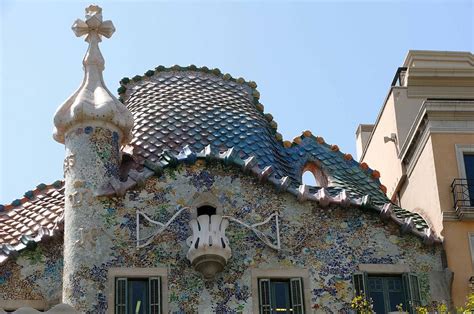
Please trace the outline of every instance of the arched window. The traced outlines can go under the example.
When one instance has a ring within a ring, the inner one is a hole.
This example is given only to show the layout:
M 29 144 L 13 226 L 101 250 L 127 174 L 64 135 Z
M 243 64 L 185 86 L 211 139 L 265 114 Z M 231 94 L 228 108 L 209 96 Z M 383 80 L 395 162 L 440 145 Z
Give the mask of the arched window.
M 306 185 L 313 186 L 321 186 L 319 182 L 317 180 L 315 176 L 311 171 L 307 170 L 303 173 L 302 178 L 302 183 Z
M 302 172 L 301 182 L 306 185 L 312 186 L 323 187 L 327 187 L 328 185 L 328 179 L 326 175 L 321 169 L 316 162 L 309 162 L 305 164 L 306 165 L 302 168 Z
M 216 208 L 213 207 L 208 205 L 204 205 L 197 208 L 197 216 L 205 215 L 209 215 L 209 216 L 217 214 L 216 213 Z

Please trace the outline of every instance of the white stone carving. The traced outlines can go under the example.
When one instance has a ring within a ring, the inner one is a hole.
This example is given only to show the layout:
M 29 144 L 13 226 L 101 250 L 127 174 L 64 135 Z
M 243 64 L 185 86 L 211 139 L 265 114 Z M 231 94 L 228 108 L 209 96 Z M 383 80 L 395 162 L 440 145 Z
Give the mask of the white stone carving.
M 202 215 L 190 221 L 190 225 L 192 230 L 192 236 L 186 241 L 190 247 L 187 256 L 195 269 L 203 274 L 204 278 L 209 279 L 214 277 L 216 273 L 222 271 L 228 260 L 231 256 L 231 250 L 228 239 L 225 235 L 225 231 L 229 223 L 228 220 L 219 215 Z
M 55 127 L 54 134 L 54 139 L 63 144 L 65 140 L 65 135 L 73 125 L 80 123 L 91 122 L 102 122 L 106 124 L 110 124 L 116 128 L 122 133 L 121 140 L 122 144 L 128 143 L 131 138 L 131 130 L 133 126 L 133 119 L 132 115 L 129 111 L 107 88 L 104 83 L 102 74 L 105 63 L 98 45 L 101 40 L 101 36 L 111 37 L 115 30 L 111 21 L 102 21 L 102 9 L 98 6 L 92 5 L 86 8 L 86 21 L 76 20 L 71 28 L 78 37 L 86 35 L 85 41 L 89 43 L 89 47 L 83 61 L 85 75 L 82 83 L 78 90 L 65 101 L 58 109 L 55 115 L 54 120 Z
M 69 199 L 72 205 L 72 207 L 79 207 L 85 204 L 90 205 L 92 204 L 93 200 L 93 195 L 91 191 L 87 189 L 86 189 L 82 191 L 76 191 L 72 193 L 69 195 Z
M 65 157 L 67 158 L 64 159 L 63 168 L 64 174 L 65 174 L 70 171 L 75 164 L 75 158 L 74 154 L 71 154 Z

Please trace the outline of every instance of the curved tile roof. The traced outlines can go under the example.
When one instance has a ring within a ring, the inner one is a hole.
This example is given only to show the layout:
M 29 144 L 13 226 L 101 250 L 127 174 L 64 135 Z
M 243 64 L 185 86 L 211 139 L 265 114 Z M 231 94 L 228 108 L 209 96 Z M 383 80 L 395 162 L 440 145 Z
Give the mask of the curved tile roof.
M 135 119 L 132 144 L 134 153 L 140 161 L 147 160 L 154 162 L 163 151 L 168 150 L 176 154 L 187 144 L 192 151 L 199 151 L 208 145 L 221 152 L 233 147 L 239 152 L 239 157 L 244 159 L 254 155 L 260 167 L 271 166 L 276 177 L 289 177 L 291 186 L 298 187 L 302 182 L 301 172 L 307 162 L 317 162 L 323 172 L 331 177 L 331 187 L 338 192 L 342 187 L 358 194 L 368 195 L 381 204 L 387 201 L 384 194 L 385 190 L 378 179 L 378 173 L 354 161 L 350 155 L 341 153 L 335 145 L 330 146 L 320 137 L 314 137 L 310 131 L 306 131 L 291 143 L 282 141 L 281 135 L 276 131 L 277 125 L 270 113 L 263 114 L 263 105 L 259 103 L 259 93 L 256 89 L 256 83 L 233 78 L 228 74 L 223 74 L 217 69 L 175 66 L 171 68 L 159 67 L 133 79 L 123 78 L 119 90 L 122 99 L 132 113 Z
M 153 70 L 147 71 L 144 76 L 136 76 L 131 79 L 124 78 L 118 91 L 121 99 L 133 114 L 135 121 L 132 144 L 134 158 L 146 168 L 140 172 L 133 168 L 121 187 L 103 191 L 104 195 L 123 192 L 151 175 L 161 175 L 163 168 L 174 166 L 180 162 L 193 163 L 199 158 L 213 158 L 236 165 L 275 185 L 278 191 L 288 191 L 302 201 L 316 201 L 323 207 L 332 204 L 349 205 L 377 210 L 383 219 L 391 219 L 401 226 L 402 232 L 411 232 L 421 237 L 428 243 L 441 241 L 433 234 L 428 224 L 419 214 L 408 211 L 391 204 L 385 194 L 386 188 L 380 184 L 378 171 L 370 169 L 367 164 L 356 162 L 351 155 L 340 152 L 338 146 L 326 144 L 322 137 L 316 137 L 309 131 L 305 131 L 291 141 L 283 141 L 271 114 L 264 114 L 256 83 L 234 78 L 215 69 L 174 66 L 168 69 L 161 66 Z M 52 235 L 62 221 L 64 205 L 64 182 L 58 181 L 50 185 L 40 184 L 36 190 L 26 192 L 24 197 L 6 205 L 0 205 L 0 264 L 13 252 L 23 249 L 31 242 L 39 242 L 44 235 Z M 310 187 L 302 184 L 302 171 L 307 162 L 315 162 L 330 179 L 329 187 Z
M 135 124 L 133 131 L 133 139 L 131 143 L 134 147 L 134 155 L 138 156 L 140 160 L 156 161 L 158 155 L 167 149 L 176 154 L 187 144 L 193 151 L 199 151 L 208 145 L 222 151 L 234 147 L 242 153 L 242 157 L 253 155 L 257 157 L 259 164 L 278 164 L 278 157 L 280 144 L 275 140 L 275 130 L 270 127 L 264 115 L 258 111 L 254 104 L 253 89 L 247 84 L 243 84 L 230 80 L 225 80 L 220 76 L 209 73 L 188 70 L 182 71 L 171 70 L 159 72 L 151 77 L 145 76 L 142 80 L 123 85 L 127 87 L 124 97 L 127 106 L 134 116 Z
M 17 200 L 6 206 L 0 205 L 0 263 L 6 259 L 13 252 L 18 251 L 26 247 L 32 242 L 38 242 L 45 236 L 51 236 L 59 228 L 58 224 L 62 223 L 62 218 L 64 210 L 64 181 L 57 181 L 50 185 L 41 184 L 34 190 L 26 192 L 24 198 Z

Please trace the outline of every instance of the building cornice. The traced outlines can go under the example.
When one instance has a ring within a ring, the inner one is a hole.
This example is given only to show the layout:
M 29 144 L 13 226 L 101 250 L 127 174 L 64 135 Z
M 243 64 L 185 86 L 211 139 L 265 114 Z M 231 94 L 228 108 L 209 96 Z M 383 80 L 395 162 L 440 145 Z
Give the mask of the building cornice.
M 426 100 L 422 105 L 411 127 L 406 140 L 402 145 L 398 157 L 404 162 L 408 153 L 412 149 L 417 149 L 413 146 L 423 147 L 430 133 L 474 133 L 474 101 L 470 100 Z M 466 125 L 465 120 L 472 121 L 472 125 Z
M 447 69 L 474 69 L 474 56 L 471 52 L 455 51 L 442 51 L 420 50 L 409 50 L 402 67 L 422 69 L 438 69 L 442 68 Z
M 360 161 L 364 160 L 368 148 L 383 113 L 388 100 L 392 92 L 395 88 L 406 89 L 408 97 L 426 98 L 435 97 L 439 98 L 474 99 L 474 84 L 474 55 L 469 52 L 436 51 L 422 50 L 409 50 L 402 67 L 406 69 L 403 86 L 391 86 L 389 90 L 374 124 L 374 128 L 362 150 Z M 400 155 L 403 155 L 403 148 L 400 148 Z

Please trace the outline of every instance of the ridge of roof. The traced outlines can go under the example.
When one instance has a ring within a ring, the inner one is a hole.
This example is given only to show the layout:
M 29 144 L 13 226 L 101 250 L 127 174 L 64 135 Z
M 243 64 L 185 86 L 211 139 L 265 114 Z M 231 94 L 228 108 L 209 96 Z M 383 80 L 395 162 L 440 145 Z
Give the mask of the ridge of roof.
M 50 184 L 41 183 L 37 185 L 35 189 L 26 191 L 22 198 L 13 200 L 10 204 L 0 204 L 0 216 L 16 208 L 20 207 L 27 202 L 32 201 L 36 199 L 38 195 L 43 195 L 47 193 L 50 189 L 54 189 L 58 190 L 64 186 L 65 180 L 57 180 Z
M 239 158 L 239 152 L 233 148 L 220 152 L 209 145 L 199 152 L 194 152 L 187 146 L 183 147 L 180 153 L 176 155 L 166 150 L 160 154 L 160 159 L 157 163 L 145 160 L 143 169 L 139 171 L 132 169 L 125 182 L 120 182 L 120 186 L 109 187 L 110 189 L 101 191 L 100 196 L 106 196 L 119 195 L 136 186 L 141 184 L 147 179 L 153 176 L 162 177 L 165 168 L 174 168 L 181 164 L 192 165 L 200 160 L 217 161 L 229 166 L 234 166 L 241 169 L 243 173 L 253 175 L 262 183 L 267 182 L 275 187 L 276 191 L 280 193 L 286 192 L 292 194 L 299 202 L 312 201 L 317 203 L 322 209 L 334 205 L 345 207 L 353 206 L 357 208 L 373 210 L 379 213 L 381 220 L 386 221 L 390 220 L 399 225 L 401 234 L 411 233 L 422 239 L 423 243 L 430 245 L 443 242 L 440 238 L 435 235 L 428 223 L 420 214 L 409 211 L 394 205 L 388 198 L 383 202 L 373 201 L 371 195 L 352 190 L 342 186 L 326 187 L 313 187 L 303 184 L 296 187 L 291 186 L 291 178 L 287 177 L 278 178 L 274 173 L 272 166 L 259 167 L 255 155 L 245 159 Z M 10 256 L 23 249 L 42 240 L 46 236 L 52 236 L 64 219 L 63 211 L 57 211 L 50 220 L 48 227 L 42 227 L 35 231 L 30 229 L 25 232 L 19 233 L 15 241 L 0 245 L 0 264 Z M 50 185 L 39 185 L 38 191 L 57 192 L 55 197 L 64 200 L 64 181 L 58 181 Z M 7 219 L 0 219 L 0 224 L 10 217 L 6 213 L 2 216 Z M 26 202 L 42 201 L 37 198 Z M 334 151 L 338 153 L 337 146 L 333 145 Z M 351 162 L 357 163 L 352 158 Z
M 406 210 L 393 204 L 387 197 L 383 203 L 374 202 L 369 194 L 362 195 L 359 191 L 352 191 L 343 187 L 311 187 L 318 190 L 314 193 L 310 191 L 310 186 L 303 184 L 296 188 L 291 186 L 289 177 L 278 178 L 273 172 L 273 166 L 259 167 L 255 155 L 245 159 L 240 158 L 237 150 L 233 148 L 221 152 L 209 145 L 199 152 L 194 152 L 187 146 L 183 147 L 180 153 L 176 155 L 168 151 L 161 152 L 159 161 L 155 163 L 145 160 L 144 165 L 144 170 L 139 178 L 135 172 L 129 182 L 124 182 L 128 189 L 154 175 L 159 177 L 164 174 L 164 169 L 182 164 L 194 165 L 198 160 L 217 161 L 240 168 L 243 172 L 252 174 L 258 178 L 260 182 L 267 182 L 273 185 L 277 192 L 287 192 L 295 196 L 299 202 L 310 201 L 315 201 L 323 208 L 333 205 L 339 205 L 343 207 L 354 206 L 358 208 L 369 209 L 377 211 L 383 221 L 392 220 L 400 226 L 402 234 L 409 232 L 423 239 L 425 244 L 441 243 L 443 241 L 435 235 L 428 223 L 420 214 Z M 112 195 L 116 193 L 113 188 L 103 195 Z M 350 196 L 350 194 L 360 194 L 355 198 Z
M 273 132 L 275 139 L 281 144 L 282 148 L 287 149 L 298 145 L 302 143 L 302 139 L 306 138 L 310 138 L 320 145 L 324 145 L 330 148 L 333 152 L 338 153 L 341 159 L 347 161 L 353 161 L 357 163 L 362 170 L 366 173 L 368 177 L 378 182 L 380 190 L 385 194 L 387 193 L 387 187 L 380 183 L 380 172 L 374 169 L 371 169 L 367 163 L 359 163 L 353 159 L 353 155 L 346 153 L 340 152 L 338 145 L 334 145 L 327 144 L 322 136 L 314 136 L 311 131 L 307 130 L 303 131 L 301 135 L 295 137 L 292 141 L 284 140 L 282 134 L 277 131 L 278 125 L 271 113 L 264 113 L 264 106 L 260 101 L 260 94 L 257 88 L 257 82 L 250 80 L 245 80 L 243 77 L 235 78 L 229 73 L 223 73 L 220 69 L 216 68 L 211 69 L 206 66 L 198 67 L 195 65 L 183 66 L 175 65 L 168 67 L 161 65 L 152 70 L 148 70 L 142 75 L 136 75 L 130 79 L 129 77 L 125 77 L 120 80 L 120 86 L 117 90 L 119 96 L 119 100 L 124 103 L 125 99 L 124 97 L 127 91 L 127 85 L 131 85 L 148 80 L 154 76 L 161 73 L 172 72 L 184 72 L 188 71 L 204 73 L 213 75 L 226 81 L 229 81 L 248 86 L 252 90 L 253 103 L 255 107 L 265 118 Z

